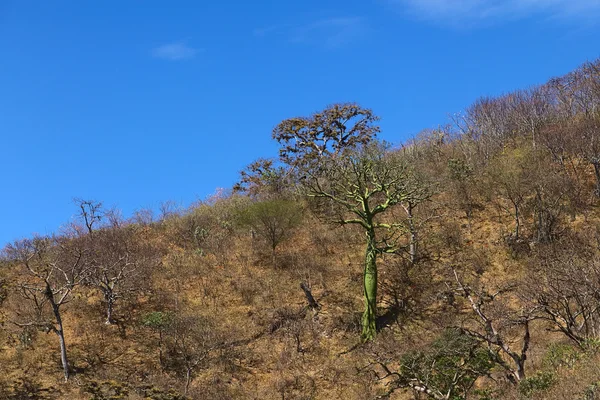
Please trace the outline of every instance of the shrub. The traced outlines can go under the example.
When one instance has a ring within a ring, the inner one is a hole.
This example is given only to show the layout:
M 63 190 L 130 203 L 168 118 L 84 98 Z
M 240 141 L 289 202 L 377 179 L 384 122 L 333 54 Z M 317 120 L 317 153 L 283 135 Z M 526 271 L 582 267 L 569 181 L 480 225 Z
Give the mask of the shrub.
M 573 346 L 564 344 L 555 343 L 551 344 L 544 358 L 544 364 L 553 369 L 553 370 L 557 370 L 560 368 L 573 368 L 578 360 L 582 358 L 582 353 L 578 349 Z
M 519 393 L 526 398 L 533 398 L 532 396 L 537 393 L 549 389 L 555 382 L 555 377 L 553 373 L 549 372 L 539 372 L 533 376 L 532 376 L 521 381 L 519 385 Z
M 399 386 L 404 387 L 412 387 L 415 382 L 421 387 L 427 388 L 430 397 L 434 398 L 445 395 L 454 400 L 466 399 L 475 382 L 479 377 L 487 375 L 494 365 L 489 353 L 479 342 L 455 329 L 448 329 L 425 350 L 410 352 L 402 358 L 401 362 Z

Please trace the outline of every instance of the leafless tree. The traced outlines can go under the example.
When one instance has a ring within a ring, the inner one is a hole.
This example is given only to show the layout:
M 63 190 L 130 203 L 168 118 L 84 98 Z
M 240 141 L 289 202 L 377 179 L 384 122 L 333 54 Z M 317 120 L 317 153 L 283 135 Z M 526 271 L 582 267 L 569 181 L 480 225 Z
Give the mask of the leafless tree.
M 600 261 L 588 244 L 575 237 L 565 237 L 558 243 L 547 245 L 539 249 L 529 268 L 529 276 L 527 280 L 527 299 L 541 310 L 541 318 L 550 323 L 551 329 L 562 333 L 580 347 L 584 348 L 589 341 L 600 338 Z
M 10 259 L 18 263 L 23 269 L 23 276 L 21 281 L 18 285 L 19 292 L 23 299 L 33 305 L 35 312 L 26 319 L 21 320 L 22 315 L 17 315 L 17 320 L 13 322 L 20 327 L 33 326 L 56 334 L 59 339 L 61 360 L 65 381 L 69 379 L 70 373 L 62 314 L 63 307 L 71 300 L 73 292 L 86 278 L 90 270 L 89 255 L 85 247 L 81 245 L 80 237 L 72 236 L 60 237 L 37 237 L 33 239 L 21 240 L 7 246 L 5 251 Z M 46 311 L 49 306 L 51 310 L 51 318 Z
M 104 212 L 102 203 L 92 200 L 87 200 L 76 198 L 73 200 L 80 210 L 78 215 L 79 219 L 83 222 L 85 228 L 88 234 L 92 235 L 95 228 L 94 227 L 99 225 L 102 220 Z
M 509 295 L 514 293 L 514 286 L 510 285 L 491 292 L 482 287 L 478 288 L 465 283 L 453 267 L 454 284 L 453 288 L 456 294 L 464 298 L 472 312 L 474 318 L 465 320 L 459 328 L 466 334 L 478 340 L 488 346 L 491 358 L 506 371 L 508 380 L 514 384 L 516 384 L 525 378 L 525 363 L 529 349 L 531 337 L 530 332 L 530 322 L 536 318 L 536 308 L 521 307 L 517 310 L 511 310 Z
M 510 113 L 508 117 L 512 122 L 517 131 L 523 135 L 531 138 L 532 147 L 536 148 L 540 130 L 551 118 L 551 109 L 548 100 L 548 92 L 544 86 L 539 87 L 535 87 L 525 90 L 516 91 L 506 96 L 506 100 L 509 105 L 509 109 Z
M 188 393 L 190 386 L 198 371 L 209 366 L 211 352 L 217 348 L 219 343 L 219 336 L 217 335 L 212 323 L 205 318 L 200 317 L 196 315 L 192 316 L 188 315 L 176 315 L 172 320 L 165 332 L 164 344 L 166 348 L 165 354 L 167 355 L 166 368 L 184 377 L 185 381 L 184 390 L 184 395 Z
M 145 235 L 148 231 L 142 227 L 126 223 L 117 210 L 104 210 L 100 202 L 88 200 L 79 200 L 79 206 L 81 210 L 80 217 L 87 229 L 87 235 L 81 238 L 82 243 L 87 247 L 89 269 L 84 282 L 98 289 L 102 293 L 106 308 L 106 324 L 115 324 L 114 311 L 116 301 L 126 295 L 135 293 L 145 286 L 152 269 L 160 263 L 160 254 L 159 249 L 148 244 Z M 77 231 L 77 225 L 72 223 L 72 229 Z M 100 224 L 100 216 L 105 218 Z
M 90 262 L 90 272 L 85 282 L 94 286 L 102 293 L 105 304 L 106 324 L 116 323 L 114 314 L 116 302 L 126 296 L 131 296 L 148 286 L 147 283 L 153 269 L 160 264 L 160 250 L 144 242 L 145 231 L 134 226 L 129 226 L 120 228 L 106 228 L 96 233 L 91 245 L 93 250 Z

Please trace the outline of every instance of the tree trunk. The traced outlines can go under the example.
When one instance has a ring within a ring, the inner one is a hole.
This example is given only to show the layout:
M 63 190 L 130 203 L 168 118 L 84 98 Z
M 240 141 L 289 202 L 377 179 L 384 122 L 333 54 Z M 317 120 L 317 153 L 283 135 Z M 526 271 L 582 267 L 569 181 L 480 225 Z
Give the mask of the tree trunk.
M 57 331 L 56 332 L 59 338 L 61 357 L 61 363 L 62 363 L 65 380 L 66 383 L 70 377 L 68 362 L 66 345 L 64 335 L 64 333 L 61 322 Z
M 515 221 L 516 225 L 515 228 L 515 241 L 518 240 L 519 240 L 520 230 L 520 221 L 519 206 L 516 204 L 514 204 L 515 212 Z
M 536 199 L 537 205 L 536 209 L 537 221 L 537 241 L 540 243 L 546 243 L 552 241 L 552 234 L 554 223 L 554 217 L 551 213 L 546 207 L 543 201 L 542 196 L 539 189 L 536 194 Z
M 159 363 L 163 372 L 165 372 L 165 365 L 162 348 L 163 340 L 162 328 L 160 328 L 159 331 Z
M 377 269 L 376 262 L 377 252 L 375 240 L 375 232 L 372 230 L 367 233 L 367 245 L 364 272 L 364 288 L 365 310 L 362 319 L 362 332 L 361 336 L 364 342 L 365 341 L 373 340 L 376 334 L 377 298 Z
M 593 162 L 594 169 L 596 178 L 596 184 L 595 195 L 598 197 L 600 197 L 600 162 Z
M 65 379 L 65 383 L 69 378 L 69 368 L 67 354 L 66 344 L 64 336 L 64 331 L 59 306 L 52 301 L 52 306 L 57 325 L 55 332 L 58 336 L 60 345 L 61 361 Z
M 521 382 L 524 378 L 525 380 L 525 375 L 524 360 L 521 364 L 521 362 L 517 365 L 517 369 L 515 372 L 515 379 L 518 381 L 516 382 Z
M 110 290 L 105 290 L 104 295 L 105 299 L 107 303 L 106 315 L 107 319 L 106 318 L 105 324 L 110 325 L 114 323 L 113 314 L 115 298 L 114 293 Z
M 408 217 L 410 237 L 409 248 L 409 253 L 410 263 L 413 265 L 417 262 L 417 233 L 416 228 L 414 223 L 413 208 L 412 204 L 409 204 L 406 210 Z
M 315 310 L 320 308 L 319 304 L 318 303 L 314 298 L 311 292 L 309 287 L 303 282 L 300 283 L 300 288 L 303 290 L 307 300 L 309 308 L 313 309 Z
M 188 366 L 186 369 L 186 381 L 184 391 L 184 395 L 187 395 L 189 390 L 189 387 L 191 383 L 192 378 L 191 374 L 192 370 L 193 369 Z
M 272 267 L 275 268 L 276 266 L 276 258 L 275 247 L 272 247 L 271 258 Z
M 513 353 L 506 351 L 509 355 L 514 361 L 516 365 L 516 369 L 512 372 L 514 379 L 514 384 L 517 384 L 526 378 L 525 369 L 525 363 L 527 359 L 527 352 L 529 348 L 530 338 L 529 322 L 527 319 L 524 323 L 525 330 L 523 340 L 522 348 L 520 354 Z
M 65 382 L 67 382 L 69 378 L 69 369 L 67 353 L 66 344 L 64 336 L 64 332 L 62 320 L 60 312 L 60 304 L 57 304 L 54 298 L 54 295 L 48 283 L 46 283 L 45 297 L 48 299 L 52 307 L 53 312 L 55 319 L 56 325 L 53 330 L 59 338 L 60 349 L 61 357 L 61 361 L 63 369 L 64 374 Z

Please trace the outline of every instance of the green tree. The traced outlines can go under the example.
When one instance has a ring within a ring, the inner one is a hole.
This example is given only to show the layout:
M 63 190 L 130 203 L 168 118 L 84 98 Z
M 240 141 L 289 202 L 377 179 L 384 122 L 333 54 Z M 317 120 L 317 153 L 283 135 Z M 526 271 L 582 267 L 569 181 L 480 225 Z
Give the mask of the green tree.
M 362 340 L 372 340 L 376 333 L 377 299 L 377 257 L 383 253 L 392 253 L 398 250 L 397 242 L 404 230 L 402 225 L 385 221 L 382 216 L 392 207 L 410 198 L 415 191 L 410 187 L 409 170 L 398 152 L 388 152 L 385 147 L 377 142 L 356 150 L 348 150 L 338 157 L 322 159 L 321 168 L 314 170 L 307 170 L 303 183 L 304 191 L 309 197 L 334 206 L 336 211 L 332 222 L 343 224 L 357 224 L 364 230 L 366 238 L 365 249 L 365 259 L 363 275 L 365 308 L 362 319 Z
M 238 220 L 242 225 L 250 227 L 253 235 L 257 235 L 268 243 L 271 250 L 271 254 L 274 259 L 277 246 L 289 237 L 294 228 L 300 223 L 302 216 L 302 211 L 297 203 L 289 200 L 276 199 L 272 200 L 261 201 L 252 203 L 240 210 Z
M 530 157 L 529 148 L 523 147 L 521 148 L 507 149 L 492 161 L 488 170 L 488 177 L 492 191 L 499 197 L 498 206 L 503 209 L 513 216 L 515 223 L 514 233 L 512 235 L 512 240 L 516 242 L 521 239 L 522 234 L 521 230 L 524 208 L 528 197 L 533 192 L 532 183 L 532 170 L 529 163 Z
M 286 119 L 275 127 L 272 137 L 280 143 L 280 159 L 296 171 L 303 192 L 320 203 L 329 203 L 332 207 L 335 222 L 342 224 L 359 224 L 366 232 L 364 283 L 365 309 L 362 320 L 362 339 L 367 340 L 373 339 L 376 333 L 377 299 L 377 257 L 380 253 L 396 250 L 389 242 L 397 234 L 381 235 L 381 229 L 393 233 L 395 226 L 379 220 L 379 215 L 405 198 L 405 166 L 401 163 L 389 162 L 391 158 L 379 144 L 369 145 L 381 129 L 375 123 L 380 119 L 369 109 L 365 109 L 354 103 L 333 104 L 312 116 Z

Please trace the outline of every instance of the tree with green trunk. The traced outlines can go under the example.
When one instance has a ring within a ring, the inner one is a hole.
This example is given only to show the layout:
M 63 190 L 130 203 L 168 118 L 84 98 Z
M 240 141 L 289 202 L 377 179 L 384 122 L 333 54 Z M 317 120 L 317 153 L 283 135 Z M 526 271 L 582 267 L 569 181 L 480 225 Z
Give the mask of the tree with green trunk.
M 313 200 L 313 204 L 331 221 L 342 225 L 357 224 L 363 229 L 366 237 L 365 260 L 363 275 L 365 308 L 362 319 L 362 337 L 365 341 L 374 339 L 376 333 L 377 301 L 377 258 L 382 254 L 398 251 L 398 241 L 404 231 L 403 225 L 386 221 L 382 218 L 388 210 L 411 197 L 412 193 L 408 168 L 400 153 L 388 151 L 385 145 L 374 140 L 380 129 L 375 123 L 380 119 L 369 109 L 365 109 L 354 103 L 333 104 L 324 110 L 309 117 L 298 117 L 285 120 L 276 126 L 272 137 L 280 143 L 280 159 L 295 170 L 301 191 Z
M 409 198 L 413 191 L 410 186 L 409 170 L 399 152 L 390 152 L 381 144 L 376 142 L 356 149 L 343 152 L 339 157 L 323 159 L 319 169 L 305 171 L 305 176 L 302 180 L 302 186 L 306 194 L 318 205 L 330 205 L 334 207 L 334 213 L 328 212 L 328 218 L 334 222 L 342 225 L 351 224 L 359 225 L 365 232 L 365 260 L 363 274 L 365 309 L 362 318 L 362 339 L 366 341 L 374 338 L 376 334 L 377 300 L 377 260 L 380 255 L 397 251 L 399 240 L 405 230 L 404 225 L 387 221 L 383 218 L 387 211 Z

